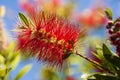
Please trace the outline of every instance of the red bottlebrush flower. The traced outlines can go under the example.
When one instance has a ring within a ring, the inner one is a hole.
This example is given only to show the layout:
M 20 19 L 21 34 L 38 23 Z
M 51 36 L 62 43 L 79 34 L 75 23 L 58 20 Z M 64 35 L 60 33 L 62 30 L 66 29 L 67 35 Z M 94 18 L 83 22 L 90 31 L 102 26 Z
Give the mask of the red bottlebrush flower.
M 83 25 L 89 29 L 93 28 L 97 28 L 106 23 L 106 19 L 103 15 L 104 13 L 103 9 L 100 7 L 95 7 L 97 8 L 87 9 L 77 18 L 79 18 L 78 21 Z
M 48 14 L 42 11 L 36 11 L 36 12 L 33 17 L 33 14 L 29 15 L 28 19 L 30 20 L 28 25 L 25 25 L 25 23 L 22 23 L 18 25 L 23 27 L 17 28 L 19 29 L 18 36 L 18 45 L 20 49 L 24 52 L 29 51 L 33 57 L 34 56 L 37 55 L 38 60 L 40 60 L 54 67 L 54 66 L 57 67 L 61 68 L 64 60 L 72 53 L 73 53 L 74 47 L 77 40 L 79 36 L 80 30 L 78 25 L 75 25 L 64 19 L 60 18 L 59 18 L 53 14 Z

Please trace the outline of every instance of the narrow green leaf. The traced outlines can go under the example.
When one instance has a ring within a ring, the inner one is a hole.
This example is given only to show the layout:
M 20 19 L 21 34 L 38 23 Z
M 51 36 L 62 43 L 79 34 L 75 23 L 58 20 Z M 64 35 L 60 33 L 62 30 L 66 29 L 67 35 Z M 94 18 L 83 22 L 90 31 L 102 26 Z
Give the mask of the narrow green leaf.
M 112 52 L 104 43 L 103 45 L 103 54 L 106 59 L 107 60 L 114 65 L 120 68 L 120 58 L 114 54 Z
M 114 69 L 115 69 L 117 74 L 118 74 L 119 77 L 120 75 L 120 58 L 111 52 L 109 48 L 104 44 L 103 45 L 103 52 L 105 59 L 111 63 L 112 67 L 114 67 Z
M 103 53 L 104 57 L 111 56 L 113 55 L 112 51 L 108 48 L 106 44 L 103 44 Z
M 0 54 L 0 64 L 5 62 L 5 58 Z
M 14 60 L 11 61 L 10 64 L 12 66 L 12 70 L 13 68 L 14 70 L 20 61 L 20 55 L 18 54 L 19 55 L 15 56 Z
M 112 20 L 113 19 L 112 15 L 113 17 L 112 10 L 110 8 L 106 8 L 105 12 L 108 19 Z
M 22 68 L 18 74 L 16 76 L 14 80 L 20 80 L 21 76 L 22 77 L 31 69 L 32 65 L 30 64 L 28 65 L 27 65 L 23 68 Z
M 19 13 L 19 17 L 22 22 L 28 27 L 29 25 L 29 23 L 26 17 L 23 13 Z
M 102 48 L 97 46 L 96 49 L 96 53 L 92 52 L 92 54 L 98 58 L 98 59 L 103 60 L 104 57 L 103 56 Z
M 15 54 L 13 55 L 15 46 L 15 43 L 13 42 L 11 42 L 6 51 L 8 56 L 7 55 L 8 60 L 10 60 L 14 57 L 13 56 L 17 56 Z

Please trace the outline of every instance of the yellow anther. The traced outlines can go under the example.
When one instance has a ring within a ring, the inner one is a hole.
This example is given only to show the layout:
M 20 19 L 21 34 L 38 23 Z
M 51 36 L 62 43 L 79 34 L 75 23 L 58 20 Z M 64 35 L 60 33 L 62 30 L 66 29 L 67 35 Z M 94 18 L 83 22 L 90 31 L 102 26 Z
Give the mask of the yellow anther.
M 65 41 L 64 40 L 60 40 L 59 39 L 58 44 L 64 44 Z
M 55 43 L 57 40 L 58 39 L 54 36 L 53 35 L 50 39 L 50 42 Z

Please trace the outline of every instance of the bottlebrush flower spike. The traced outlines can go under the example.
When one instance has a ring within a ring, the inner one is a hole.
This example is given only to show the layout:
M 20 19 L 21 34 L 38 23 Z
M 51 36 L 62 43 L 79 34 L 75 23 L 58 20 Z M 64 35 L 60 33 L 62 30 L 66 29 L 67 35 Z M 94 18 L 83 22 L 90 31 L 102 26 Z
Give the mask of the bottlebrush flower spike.
M 42 61 L 54 67 L 57 67 L 62 68 L 62 65 L 64 61 L 70 54 L 74 52 L 74 48 L 75 44 L 77 41 L 80 35 L 80 30 L 78 25 L 75 25 L 66 20 L 56 16 L 57 15 L 52 14 L 48 14 L 43 11 L 36 11 L 36 12 L 33 17 L 33 13 L 30 17 L 30 14 L 29 17 L 25 17 L 22 13 L 19 14 L 22 14 L 18 16 L 22 19 L 21 25 L 20 23 L 18 29 L 17 35 L 18 33 L 18 47 L 24 52 L 29 51 L 33 57 L 37 55 L 38 60 Z M 29 25 L 26 25 L 26 22 L 29 22 Z M 27 20 L 29 21 L 26 21 Z

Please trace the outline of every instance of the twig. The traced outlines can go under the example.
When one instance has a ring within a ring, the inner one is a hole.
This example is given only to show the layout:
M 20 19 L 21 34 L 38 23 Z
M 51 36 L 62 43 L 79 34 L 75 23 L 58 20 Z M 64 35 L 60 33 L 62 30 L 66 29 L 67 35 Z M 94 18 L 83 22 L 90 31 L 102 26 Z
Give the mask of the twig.
M 102 66 L 102 65 L 95 61 L 87 57 L 76 52 L 77 55 L 92 63 L 98 67 L 100 69 L 105 70 L 105 71 L 114 75 L 115 74 L 108 69 Z

